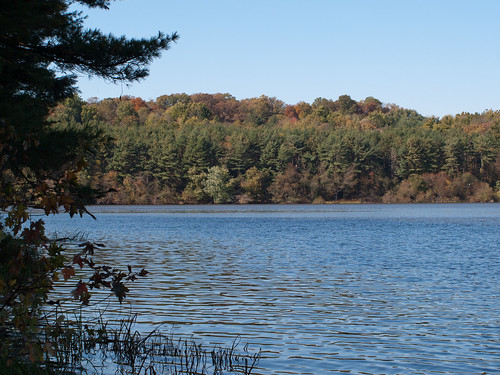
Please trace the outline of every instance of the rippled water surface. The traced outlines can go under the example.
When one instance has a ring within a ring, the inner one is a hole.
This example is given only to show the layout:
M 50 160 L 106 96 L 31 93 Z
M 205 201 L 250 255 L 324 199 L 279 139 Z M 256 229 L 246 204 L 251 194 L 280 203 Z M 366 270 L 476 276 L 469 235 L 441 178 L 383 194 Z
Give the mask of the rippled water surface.
M 90 238 L 105 243 L 106 247 L 97 257 L 108 264 L 134 265 L 147 268 L 151 273 L 148 278 L 134 284 L 128 301 L 140 315 L 141 327 L 146 330 L 160 322 L 180 334 L 193 335 L 203 343 L 229 345 L 237 335 L 254 351 L 262 347 L 263 354 L 257 374 L 317 374 L 343 372 L 377 374 L 461 374 L 500 373 L 500 204 L 450 204 L 446 205 L 341 205 L 161 206 L 103 206 L 90 208 L 98 219 L 83 218 L 51 217 L 46 220 L 50 231 L 57 229 L 60 235 L 76 231 L 87 233 Z

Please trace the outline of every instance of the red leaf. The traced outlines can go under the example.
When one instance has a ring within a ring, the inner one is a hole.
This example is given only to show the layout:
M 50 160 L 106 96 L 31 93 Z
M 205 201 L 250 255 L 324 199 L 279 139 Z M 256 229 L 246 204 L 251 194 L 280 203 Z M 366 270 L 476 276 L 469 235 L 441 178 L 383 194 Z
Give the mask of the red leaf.
M 90 297 L 90 294 L 88 290 L 87 285 L 80 280 L 77 285 L 76 289 L 73 292 L 74 297 L 75 299 L 79 299 L 84 305 L 88 305 Z
M 73 264 L 77 264 L 81 267 L 79 268 L 83 268 L 84 261 L 82 257 L 81 258 L 80 254 L 78 254 L 74 256 L 73 260 Z
M 67 267 L 62 270 L 62 273 L 65 280 L 68 280 L 70 277 L 75 275 L 75 269 L 72 267 Z

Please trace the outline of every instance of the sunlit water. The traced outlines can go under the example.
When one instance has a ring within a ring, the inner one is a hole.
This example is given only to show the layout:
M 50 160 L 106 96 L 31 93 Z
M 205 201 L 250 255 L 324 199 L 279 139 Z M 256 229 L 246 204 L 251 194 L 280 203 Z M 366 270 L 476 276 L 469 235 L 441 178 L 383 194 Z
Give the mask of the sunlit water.
M 139 313 L 140 329 L 147 330 L 162 322 L 167 332 L 173 329 L 176 334 L 193 336 L 205 344 L 229 345 L 238 336 L 254 351 L 262 348 L 263 354 L 257 374 L 316 374 L 341 372 L 379 374 L 461 374 L 500 373 L 500 204 L 448 204 L 444 205 L 317 205 L 185 206 L 111 206 L 90 208 L 98 220 L 49 216 L 46 220 L 50 231 L 57 229 L 59 235 L 80 231 L 107 246 L 94 258 L 104 263 L 144 267 L 151 272 L 147 279 L 135 283 L 125 306 Z M 113 303 L 108 309 L 119 308 Z

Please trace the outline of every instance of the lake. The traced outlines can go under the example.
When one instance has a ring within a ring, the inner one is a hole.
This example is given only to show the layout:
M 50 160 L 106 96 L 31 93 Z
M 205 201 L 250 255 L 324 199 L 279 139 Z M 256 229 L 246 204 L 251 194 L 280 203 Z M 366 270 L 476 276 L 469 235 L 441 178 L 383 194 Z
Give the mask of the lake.
M 140 329 L 146 331 L 161 323 L 167 331 L 194 338 L 205 344 L 229 345 L 238 335 L 252 352 L 262 347 L 262 358 L 255 374 L 316 374 L 345 372 L 359 374 L 461 374 L 500 373 L 500 204 L 459 204 L 375 205 L 240 205 L 184 206 L 101 206 L 89 207 L 98 220 L 53 216 L 46 218 L 48 232 L 57 230 L 59 235 L 74 232 L 87 233 L 89 238 L 107 245 L 95 258 L 104 263 L 145 267 L 151 274 L 131 286 L 132 292 L 122 307 L 112 302 L 108 309 L 131 309 L 139 313 Z

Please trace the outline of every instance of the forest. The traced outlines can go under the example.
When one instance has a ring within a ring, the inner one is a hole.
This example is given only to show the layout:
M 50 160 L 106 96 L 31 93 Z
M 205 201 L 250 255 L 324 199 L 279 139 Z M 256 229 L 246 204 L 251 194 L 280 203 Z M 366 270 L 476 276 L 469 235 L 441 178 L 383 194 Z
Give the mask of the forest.
M 368 202 L 400 203 L 415 202 L 500 202 L 500 111 L 486 111 L 482 113 L 464 113 L 440 118 L 423 116 L 413 110 L 382 102 L 372 96 L 357 102 L 345 94 L 336 100 L 317 98 L 310 104 L 305 102 L 289 105 L 276 98 L 264 96 L 239 100 L 229 94 L 201 94 L 166 94 L 150 101 L 128 96 L 117 98 L 83 100 L 77 96 L 67 99 L 52 110 L 49 118 L 57 129 L 92 128 L 100 134 L 100 140 L 78 179 L 98 190 L 111 192 L 90 203 L 105 204 L 290 203 Z

